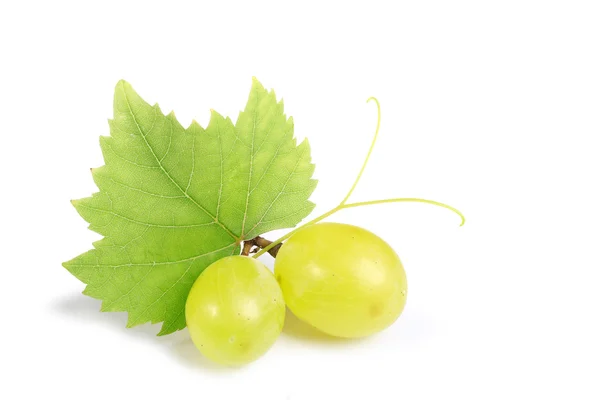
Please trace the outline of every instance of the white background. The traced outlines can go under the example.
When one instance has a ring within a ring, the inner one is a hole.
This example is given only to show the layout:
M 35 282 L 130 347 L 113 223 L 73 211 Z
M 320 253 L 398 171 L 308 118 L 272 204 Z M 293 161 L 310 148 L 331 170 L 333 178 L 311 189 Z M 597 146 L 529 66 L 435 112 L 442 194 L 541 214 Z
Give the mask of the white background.
M 0 5 L 1 214 L 0 363 L 3 368 L 0 398 L 123 399 L 143 398 L 254 399 L 600 399 L 600 179 L 600 4 L 596 1 L 500 1 L 230 2 L 117 2 L 11 1 Z M 205 126 L 211 107 L 234 118 L 245 103 L 253 75 L 285 100 L 287 113 L 295 117 L 297 137 L 310 137 L 319 185 L 314 193 L 315 217 L 339 202 L 351 184 L 368 147 L 375 124 L 375 107 L 364 100 L 377 95 L 383 111 L 381 137 L 353 200 L 414 195 L 446 202 L 464 211 L 468 223 L 459 229 L 456 215 L 428 205 L 406 204 L 347 210 L 330 219 L 364 226 L 386 239 L 398 251 L 408 273 L 409 295 L 405 312 L 390 329 L 363 341 L 340 341 L 319 335 L 290 317 L 278 342 L 264 358 L 242 369 L 222 369 L 201 358 L 184 331 L 158 339 L 158 325 L 125 329 L 126 315 L 99 313 L 99 302 L 80 294 L 84 286 L 61 267 L 61 263 L 87 250 L 98 236 L 87 228 L 68 200 L 87 196 L 95 190 L 88 168 L 103 165 L 97 137 L 108 134 L 114 84 L 125 77 L 148 102 L 159 102 L 163 111 L 175 110 L 184 126 L 194 118 Z

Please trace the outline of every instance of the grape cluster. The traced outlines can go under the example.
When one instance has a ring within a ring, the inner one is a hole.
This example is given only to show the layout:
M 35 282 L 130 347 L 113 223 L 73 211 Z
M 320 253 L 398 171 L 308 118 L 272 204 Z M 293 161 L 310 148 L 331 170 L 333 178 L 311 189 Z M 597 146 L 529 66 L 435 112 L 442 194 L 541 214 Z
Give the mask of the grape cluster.
M 273 345 L 283 328 L 286 306 L 300 319 L 329 335 L 345 338 L 365 337 L 381 331 L 391 325 L 401 314 L 406 303 L 407 285 L 405 271 L 397 254 L 384 240 L 362 228 L 346 224 L 320 222 L 324 219 L 343 209 L 386 203 L 415 202 L 433 205 L 450 210 L 461 217 L 461 227 L 466 220 L 460 211 L 444 203 L 420 198 L 395 198 L 352 203 L 348 202 L 364 171 L 378 137 L 381 115 L 379 102 L 374 98 L 369 98 L 377 104 L 377 127 L 370 147 L 361 169 L 348 193 L 339 205 L 265 246 L 253 240 L 252 244 L 262 248 L 251 258 L 244 255 L 226 257 L 210 265 L 194 283 L 186 303 L 186 322 L 194 344 L 208 358 L 225 365 L 242 365 L 258 359 Z M 274 274 L 255 258 L 267 252 L 276 256 Z
M 286 304 L 297 317 L 321 331 L 334 336 L 348 338 L 364 337 L 379 332 L 392 324 L 400 315 L 406 302 L 407 288 L 406 276 L 398 255 L 385 241 L 365 229 L 350 225 L 337 223 L 316 223 L 299 230 L 286 241 L 280 249 L 275 260 L 274 274 L 264 265 L 254 258 L 240 255 L 223 258 L 210 265 L 199 277 L 192 287 L 186 303 L 186 321 L 193 342 L 203 355 L 218 363 L 228 365 L 242 365 L 258 359 L 273 345 L 283 328 Z

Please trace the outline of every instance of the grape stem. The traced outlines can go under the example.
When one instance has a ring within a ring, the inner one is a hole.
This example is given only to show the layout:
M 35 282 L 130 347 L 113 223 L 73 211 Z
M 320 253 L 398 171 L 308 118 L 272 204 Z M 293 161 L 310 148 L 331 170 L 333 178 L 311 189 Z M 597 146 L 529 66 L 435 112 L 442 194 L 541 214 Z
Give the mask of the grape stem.
M 248 256 L 252 253 L 255 253 L 264 248 L 271 245 L 272 242 L 260 236 L 256 236 L 255 238 L 248 240 L 244 241 L 241 255 Z M 278 243 L 267 250 L 274 259 L 283 243 Z
M 256 259 L 268 251 L 274 257 L 284 241 L 300 230 L 317 223 L 337 212 L 344 209 L 372 205 L 388 203 L 409 202 L 415 202 L 429 204 L 445 208 L 457 214 L 461 219 L 461 227 L 465 222 L 465 217 L 460 211 L 453 207 L 443 203 L 431 200 L 416 198 L 396 198 L 350 203 L 347 202 L 358 184 L 367 165 L 378 137 L 381 120 L 381 109 L 379 101 L 374 97 L 370 97 L 366 102 L 375 101 L 377 108 L 377 123 L 375 132 L 368 152 L 360 170 L 352 186 L 344 198 L 339 205 L 319 216 L 284 235 L 271 243 L 261 242 L 267 246 L 261 246 L 256 243 L 253 244 L 262 248 L 252 256 Z M 275 254 L 271 253 L 274 248 L 276 248 Z

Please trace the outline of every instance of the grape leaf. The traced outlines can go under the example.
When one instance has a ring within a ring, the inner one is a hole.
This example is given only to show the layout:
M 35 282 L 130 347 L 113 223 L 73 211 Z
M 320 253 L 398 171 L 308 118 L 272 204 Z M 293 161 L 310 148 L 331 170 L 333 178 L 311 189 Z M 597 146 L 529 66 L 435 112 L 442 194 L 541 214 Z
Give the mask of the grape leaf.
M 114 119 L 109 121 L 111 135 L 99 138 L 105 165 L 91 171 L 99 191 L 90 197 L 72 202 L 79 213 L 103 238 L 95 243 L 93 249 L 63 264 L 66 269 L 87 285 L 83 293 L 102 300 L 102 311 L 128 311 L 128 328 L 150 321 L 163 322 L 159 336 L 185 328 L 184 304 L 192 284 L 203 269 L 219 258 L 239 253 L 241 242 L 274 229 L 293 227 L 311 212 L 314 206 L 308 199 L 316 185 L 308 140 L 297 146 L 293 134 L 293 120 L 285 116 L 282 101 L 278 102 L 273 91 L 269 92 L 254 78 L 246 109 L 240 113 L 236 124 L 213 111 L 206 130 L 194 121 L 187 129 L 182 127 L 172 113 L 165 116 L 157 105 L 152 106 L 144 101 L 126 81 L 120 81 L 116 86 L 114 100 Z

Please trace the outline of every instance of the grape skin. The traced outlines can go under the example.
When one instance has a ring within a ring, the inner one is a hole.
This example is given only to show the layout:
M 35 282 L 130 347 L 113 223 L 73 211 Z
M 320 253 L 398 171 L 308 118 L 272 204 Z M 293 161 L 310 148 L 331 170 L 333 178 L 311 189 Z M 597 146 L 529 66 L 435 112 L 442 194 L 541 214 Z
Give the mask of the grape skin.
M 272 273 L 260 262 L 250 257 L 242 256 L 229 256 L 221 259 L 210 265 L 199 277 L 194 284 L 189 294 L 185 309 L 187 326 L 193 342 L 203 355 L 220 364 L 235 366 L 246 364 L 259 358 L 273 345 L 281 332 L 285 317 L 285 305 L 281 291 Z
M 275 264 L 275 275 L 280 284 L 287 305 L 296 316 L 320 330 L 334 336 L 350 338 L 363 337 L 380 331 L 391 325 L 403 311 L 406 302 L 407 286 L 405 271 L 398 256 L 388 244 L 376 235 L 364 229 L 351 225 L 336 223 L 319 223 L 302 229 L 287 240 L 278 252 Z

